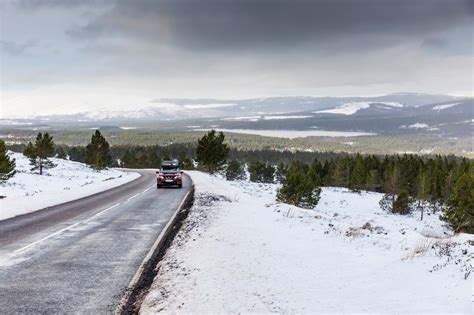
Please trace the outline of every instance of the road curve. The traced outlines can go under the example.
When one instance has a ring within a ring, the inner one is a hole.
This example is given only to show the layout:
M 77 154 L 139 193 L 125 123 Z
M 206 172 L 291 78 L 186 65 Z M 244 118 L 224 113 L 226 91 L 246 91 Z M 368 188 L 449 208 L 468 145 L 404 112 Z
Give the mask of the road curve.
M 134 274 L 164 227 L 191 186 L 190 180 L 186 177 L 182 189 L 156 189 L 154 172 L 139 170 L 141 175 L 138 179 L 118 187 L 90 196 L 28 214 L 0 221 L 0 308 L 3 313 L 109 313 L 113 311 Z

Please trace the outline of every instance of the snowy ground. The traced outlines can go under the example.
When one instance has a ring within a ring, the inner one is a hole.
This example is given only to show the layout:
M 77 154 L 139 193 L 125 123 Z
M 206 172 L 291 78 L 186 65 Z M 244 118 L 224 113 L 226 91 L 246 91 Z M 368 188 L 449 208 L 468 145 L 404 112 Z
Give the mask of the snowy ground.
M 474 255 L 474 236 L 463 234 L 454 236 L 433 213 L 420 222 L 418 215 L 402 216 L 385 213 L 377 205 L 382 195 L 375 193 L 352 193 L 345 189 L 325 188 L 316 210 L 305 210 L 275 202 L 275 185 L 253 184 L 241 182 L 230 182 L 198 172 L 189 172 L 196 185 L 195 205 L 177 237 L 161 263 L 152 289 L 144 301 L 141 312 L 219 313 L 262 312 L 297 313 L 321 312 L 424 313 L 472 313 L 472 259 Z
M 139 174 L 128 172 L 127 173 L 111 169 L 99 171 L 95 171 L 86 165 L 81 163 L 53 158 L 50 160 L 58 166 L 45 170 L 42 176 L 35 172 L 30 171 L 31 167 L 27 158 L 21 154 L 17 153 L 9 154 L 16 159 L 16 168 L 17 172 L 12 178 L 5 182 L 0 184 L 0 196 L 5 197 L 0 200 L 0 220 L 23 214 L 65 202 L 73 200 L 121 185 L 134 179 L 138 178 Z
M 267 130 L 245 129 L 231 129 L 213 128 L 217 131 L 221 131 L 226 133 L 230 133 L 247 134 L 264 136 L 269 137 L 286 138 L 290 139 L 310 137 L 312 136 L 317 137 L 348 137 L 367 136 L 376 135 L 375 133 L 363 132 L 341 131 L 312 130 Z M 211 129 L 202 128 L 198 128 L 193 131 L 208 131 Z

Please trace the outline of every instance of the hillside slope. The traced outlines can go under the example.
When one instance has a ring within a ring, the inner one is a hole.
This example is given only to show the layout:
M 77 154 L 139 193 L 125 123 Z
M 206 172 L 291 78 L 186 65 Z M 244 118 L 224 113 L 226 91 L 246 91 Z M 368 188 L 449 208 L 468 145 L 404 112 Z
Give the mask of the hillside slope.
M 400 216 L 383 212 L 378 204 L 382 194 L 363 192 L 359 194 L 338 188 L 323 188 L 322 198 L 315 210 L 306 210 L 275 202 L 276 185 L 241 182 L 230 182 L 198 172 L 189 172 L 196 186 L 196 200 L 189 217 L 161 263 L 152 290 L 143 303 L 141 313 L 148 314 L 163 311 L 167 313 L 329 313 L 446 313 L 471 313 L 472 258 L 474 258 L 473 235 L 454 235 L 439 219 L 437 214 L 430 214 L 421 222 L 418 214 Z

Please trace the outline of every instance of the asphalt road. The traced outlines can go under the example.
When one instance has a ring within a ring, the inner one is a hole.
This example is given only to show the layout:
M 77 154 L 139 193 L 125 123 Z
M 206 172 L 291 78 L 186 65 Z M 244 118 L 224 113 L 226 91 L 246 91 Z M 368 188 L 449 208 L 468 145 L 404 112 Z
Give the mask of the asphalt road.
M 169 188 L 157 190 L 154 171 L 140 171 L 141 177 L 124 185 L 95 195 L 14 218 L 0 221 L 0 310 L 1 314 L 20 313 L 34 314 L 39 313 L 109 313 L 114 310 L 129 282 L 159 235 L 190 188 L 190 180 L 185 178 L 182 189 Z

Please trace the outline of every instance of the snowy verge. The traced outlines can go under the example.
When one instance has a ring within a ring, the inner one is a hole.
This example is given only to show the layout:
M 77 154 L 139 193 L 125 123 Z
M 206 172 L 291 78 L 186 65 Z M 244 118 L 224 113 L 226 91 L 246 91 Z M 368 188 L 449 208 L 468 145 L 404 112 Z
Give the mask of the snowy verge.
M 195 203 L 175 240 L 158 266 L 159 270 L 151 290 L 142 305 L 141 313 L 242 313 L 278 312 L 283 313 L 359 312 L 386 313 L 471 313 L 472 293 L 472 265 L 474 236 L 465 234 L 453 235 L 436 214 L 426 215 L 422 222 L 418 215 L 400 216 L 383 212 L 377 204 L 383 195 L 375 193 L 355 193 L 339 188 L 323 188 L 322 197 L 315 210 L 307 210 L 275 202 L 276 185 L 233 182 L 191 170 L 190 174 L 195 184 Z
M 19 215 L 24 214 L 55 205 L 81 198 L 90 195 L 115 187 L 122 185 L 139 177 L 139 173 L 125 172 L 113 169 L 98 171 L 93 170 L 85 164 L 61 159 L 54 158 L 50 159 L 57 166 L 53 168 L 44 170 L 43 176 L 31 171 L 31 166 L 28 158 L 18 153 L 11 153 L 10 151 L 9 155 L 16 160 L 16 174 L 12 178 L 5 182 L 0 184 L 0 218 L 2 220 Z

